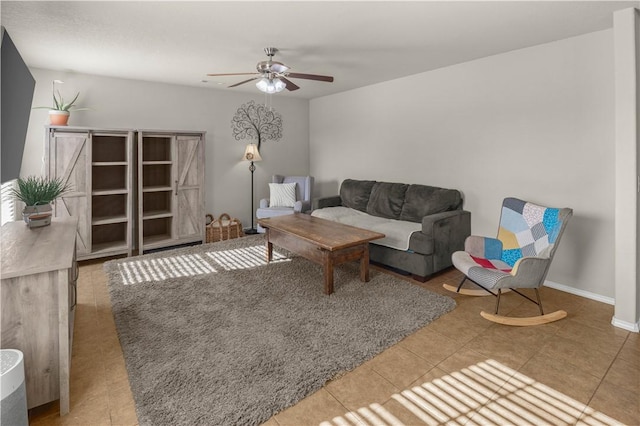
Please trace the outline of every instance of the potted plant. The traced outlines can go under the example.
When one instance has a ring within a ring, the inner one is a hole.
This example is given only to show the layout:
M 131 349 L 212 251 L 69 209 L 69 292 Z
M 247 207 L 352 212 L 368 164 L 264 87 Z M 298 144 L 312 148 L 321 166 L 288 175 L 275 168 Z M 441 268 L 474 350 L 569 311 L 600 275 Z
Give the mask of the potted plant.
M 26 178 L 18 178 L 17 183 L 17 188 L 13 188 L 11 192 L 16 198 L 24 203 L 23 218 L 30 228 L 49 225 L 51 222 L 52 209 L 51 202 L 71 189 L 68 182 L 64 182 L 59 178 L 50 179 L 43 177 L 30 176 Z
M 55 82 L 63 83 L 58 80 L 54 80 L 52 84 L 52 88 L 53 106 L 44 106 L 34 107 L 34 109 L 49 109 L 49 117 L 51 125 L 59 125 L 63 126 L 67 125 L 71 110 L 79 111 L 82 110 L 86 110 L 89 108 L 78 108 L 74 106 L 79 96 L 79 91 L 70 102 L 66 102 L 59 91 L 55 90 Z

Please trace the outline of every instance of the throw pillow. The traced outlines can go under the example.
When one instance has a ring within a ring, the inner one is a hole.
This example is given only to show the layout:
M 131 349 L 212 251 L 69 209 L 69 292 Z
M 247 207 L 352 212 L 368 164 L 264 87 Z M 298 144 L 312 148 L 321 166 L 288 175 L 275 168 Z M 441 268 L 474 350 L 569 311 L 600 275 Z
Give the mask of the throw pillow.
M 296 200 L 296 183 L 285 183 L 281 184 L 275 183 L 269 183 L 270 193 L 270 207 L 294 207 Z

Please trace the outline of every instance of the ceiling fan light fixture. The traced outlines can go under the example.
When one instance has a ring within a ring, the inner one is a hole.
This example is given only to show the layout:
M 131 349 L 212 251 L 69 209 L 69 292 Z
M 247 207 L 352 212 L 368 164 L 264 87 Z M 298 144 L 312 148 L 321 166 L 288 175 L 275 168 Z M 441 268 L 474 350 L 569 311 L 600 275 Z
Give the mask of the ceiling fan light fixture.
M 239 86 L 257 80 L 256 87 L 261 91 L 268 94 L 278 93 L 286 89 L 290 91 L 298 90 L 300 87 L 294 83 L 289 79 L 296 78 L 327 82 L 333 82 L 334 78 L 331 76 L 289 72 L 290 67 L 280 62 L 272 60 L 278 50 L 277 48 L 269 47 L 264 49 L 269 60 L 258 62 L 256 66 L 257 72 L 249 73 L 235 73 L 207 74 L 207 76 L 252 76 L 252 77 L 229 86 L 231 88 Z
M 282 91 L 286 88 L 286 84 L 278 78 L 268 79 L 270 78 L 263 77 L 256 83 L 256 87 L 261 91 L 267 93 L 277 93 Z
M 279 92 L 283 91 L 286 87 L 286 85 L 281 79 L 277 78 L 273 81 L 275 87 L 275 91 L 278 92 Z

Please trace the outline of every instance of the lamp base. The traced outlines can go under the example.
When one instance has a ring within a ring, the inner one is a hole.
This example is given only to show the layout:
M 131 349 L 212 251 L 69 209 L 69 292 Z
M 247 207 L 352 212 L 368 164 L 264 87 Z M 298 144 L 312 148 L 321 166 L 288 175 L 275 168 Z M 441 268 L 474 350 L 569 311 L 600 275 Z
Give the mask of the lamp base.
M 243 230 L 246 235 L 253 235 L 258 234 L 258 233 L 257 229 L 253 228 L 248 228 Z

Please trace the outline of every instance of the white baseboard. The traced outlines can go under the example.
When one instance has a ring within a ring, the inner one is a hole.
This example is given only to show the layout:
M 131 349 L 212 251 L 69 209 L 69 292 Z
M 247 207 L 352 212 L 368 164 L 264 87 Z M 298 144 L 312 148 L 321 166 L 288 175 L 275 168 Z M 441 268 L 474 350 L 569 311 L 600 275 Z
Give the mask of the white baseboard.
M 544 285 L 548 287 L 552 288 L 572 294 L 611 305 L 615 305 L 615 299 L 597 294 L 558 283 L 547 280 L 545 280 Z
M 640 322 L 632 323 L 628 323 L 630 322 L 620 320 L 613 317 L 611 323 L 613 326 L 624 329 L 631 332 L 639 333 L 640 331 Z
M 615 305 L 615 299 L 572 287 L 547 280 L 545 280 L 545 286 L 579 296 L 611 305 Z M 640 322 L 632 323 L 614 318 L 613 316 L 611 323 L 614 326 L 629 331 L 638 333 L 640 330 Z

